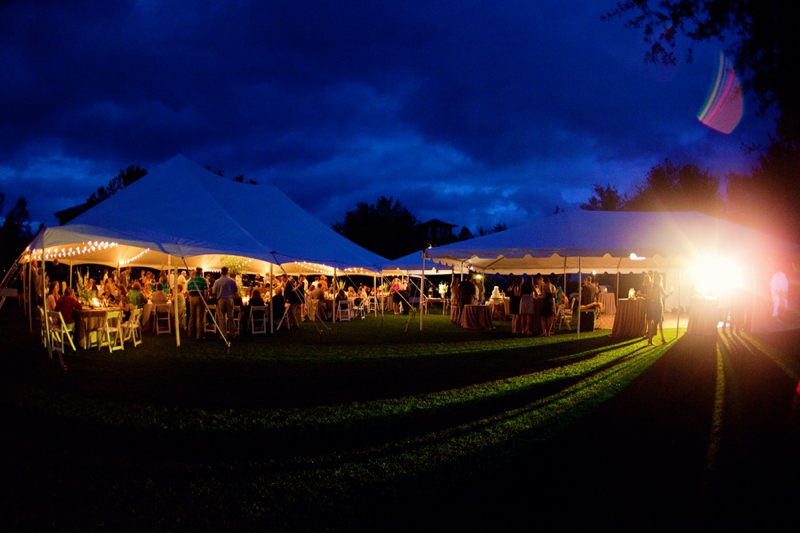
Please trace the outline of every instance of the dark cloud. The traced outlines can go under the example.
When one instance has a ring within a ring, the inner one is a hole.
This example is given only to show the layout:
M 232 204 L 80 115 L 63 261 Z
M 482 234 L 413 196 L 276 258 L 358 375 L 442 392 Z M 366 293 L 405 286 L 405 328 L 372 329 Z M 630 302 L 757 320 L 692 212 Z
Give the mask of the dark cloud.
M 632 189 L 649 167 L 667 157 L 695 162 L 721 176 L 751 162 L 740 150 L 741 143 L 763 142 L 769 122 L 748 115 L 730 137 L 702 126 L 695 118 L 712 81 L 717 49 L 698 46 L 696 63 L 667 68 L 643 64 L 642 35 L 615 22 L 601 22 L 599 16 L 611 6 L 587 0 L 566 2 L 407 2 L 257 1 L 211 2 L 142 0 L 125 2 L 7 2 L 0 6 L 0 54 L 6 67 L 0 74 L 5 99 L 0 109 L 0 187 L 9 206 L 18 194 L 27 197 L 32 218 L 53 224 L 52 212 L 81 201 L 131 163 L 149 168 L 179 153 L 231 176 L 242 174 L 261 183 L 275 184 L 305 208 L 329 224 L 339 220 L 359 202 L 373 202 L 382 195 L 398 198 L 420 219 L 439 218 L 475 229 L 502 222 L 512 225 L 588 199 L 594 183 L 613 183 L 623 192 Z

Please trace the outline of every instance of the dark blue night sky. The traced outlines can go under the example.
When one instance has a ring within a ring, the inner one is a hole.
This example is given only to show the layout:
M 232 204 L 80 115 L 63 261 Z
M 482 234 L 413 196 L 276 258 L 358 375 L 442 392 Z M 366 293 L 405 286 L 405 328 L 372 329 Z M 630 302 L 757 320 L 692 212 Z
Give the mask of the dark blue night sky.
M 667 157 L 676 162 L 694 162 L 722 179 L 729 171 L 747 172 L 754 160 L 742 152 L 742 144 L 765 143 L 771 120 L 757 117 L 748 100 L 741 124 L 728 136 L 701 124 L 697 118 L 715 79 L 720 48 L 713 44 L 697 47 L 694 63 L 667 67 L 645 65 L 642 33 L 599 18 L 614 1 L 403 1 L 391 2 L 233 1 L 44 2 L 4 2 L 0 8 L 0 82 L 3 94 L 0 125 L 0 191 L 6 194 L 5 212 L 21 195 L 27 199 L 32 220 L 56 225 L 52 212 L 80 203 L 129 164 L 150 168 L 180 153 L 202 165 L 278 187 L 324 223 L 338 222 L 359 202 L 374 203 L 380 195 L 397 198 L 421 220 L 437 218 L 474 230 L 501 222 L 511 227 L 588 199 L 594 183 L 612 183 L 622 192 L 632 192 L 650 167 Z M 182 195 L 181 183 L 166 183 L 156 194 Z

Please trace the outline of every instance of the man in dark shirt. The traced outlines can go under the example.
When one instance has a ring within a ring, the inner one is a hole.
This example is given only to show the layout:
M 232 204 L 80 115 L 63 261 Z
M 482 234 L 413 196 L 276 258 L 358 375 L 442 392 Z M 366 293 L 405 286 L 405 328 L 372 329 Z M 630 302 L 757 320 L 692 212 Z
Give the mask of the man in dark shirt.
M 592 282 L 592 275 L 587 275 L 583 281 L 583 286 L 581 292 L 581 306 L 588 306 L 592 305 L 596 303 L 597 295 L 597 290 L 596 286 Z

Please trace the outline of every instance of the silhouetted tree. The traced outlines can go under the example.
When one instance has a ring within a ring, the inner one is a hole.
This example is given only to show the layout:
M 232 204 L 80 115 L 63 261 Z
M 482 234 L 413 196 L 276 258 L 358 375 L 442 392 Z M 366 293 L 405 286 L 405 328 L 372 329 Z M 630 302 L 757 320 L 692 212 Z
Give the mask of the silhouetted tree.
M 604 187 L 599 184 L 594 184 L 595 195 L 591 197 L 587 203 L 581 203 L 580 208 L 585 210 L 596 211 L 617 211 L 622 209 L 625 204 L 626 198 L 620 195 L 617 189 L 609 184 Z
M 129 165 L 125 170 L 120 170 L 117 176 L 110 181 L 106 187 L 101 187 L 86 200 L 87 208 L 97 204 L 133 183 L 148 173 L 146 170 L 136 165 Z
M 5 219 L 0 229 L 0 266 L 5 269 L 11 266 L 30 242 L 33 236 L 31 231 L 29 215 L 27 208 L 27 201 L 22 197 L 20 197 L 13 208 L 6 214 Z M 0 203 L 0 209 L 2 209 L 2 203 Z
M 479 236 L 483 236 L 498 232 L 503 231 L 507 229 L 506 223 L 498 223 L 491 229 L 484 229 L 479 226 L 478 233 Z
M 697 165 L 691 164 L 676 165 L 666 158 L 663 163 L 655 165 L 647 173 L 644 184 L 638 187 L 635 195 L 625 202 L 625 210 L 638 211 L 696 211 L 718 216 L 722 213 L 723 200 L 719 190 L 719 181 L 707 170 L 700 169 Z
M 398 200 L 381 196 L 375 204 L 360 203 L 356 204 L 356 209 L 346 213 L 344 221 L 334 224 L 333 229 L 350 240 L 371 251 L 388 259 L 394 259 L 422 249 L 423 244 L 417 229 L 418 219 Z

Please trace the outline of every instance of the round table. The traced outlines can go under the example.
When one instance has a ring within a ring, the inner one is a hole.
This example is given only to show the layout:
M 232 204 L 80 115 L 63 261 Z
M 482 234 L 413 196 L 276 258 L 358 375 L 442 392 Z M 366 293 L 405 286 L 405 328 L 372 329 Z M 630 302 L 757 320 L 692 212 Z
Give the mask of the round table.
M 634 299 L 620 299 L 618 303 L 613 328 L 610 337 L 641 337 L 645 335 L 647 326 L 646 321 L 646 300 L 642 298 Z
M 492 318 L 492 310 L 490 306 L 474 305 L 465 305 L 463 309 L 460 325 L 466 329 L 493 329 Z
M 691 305 L 689 311 L 689 317 L 686 332 L 687 334 L 710 335 L 716 334 L 717 327 L 719 323 L 720 314 L 719 309 L 719 303 L 716 297 L 704 297 L 694 296 L 691 301 Z

